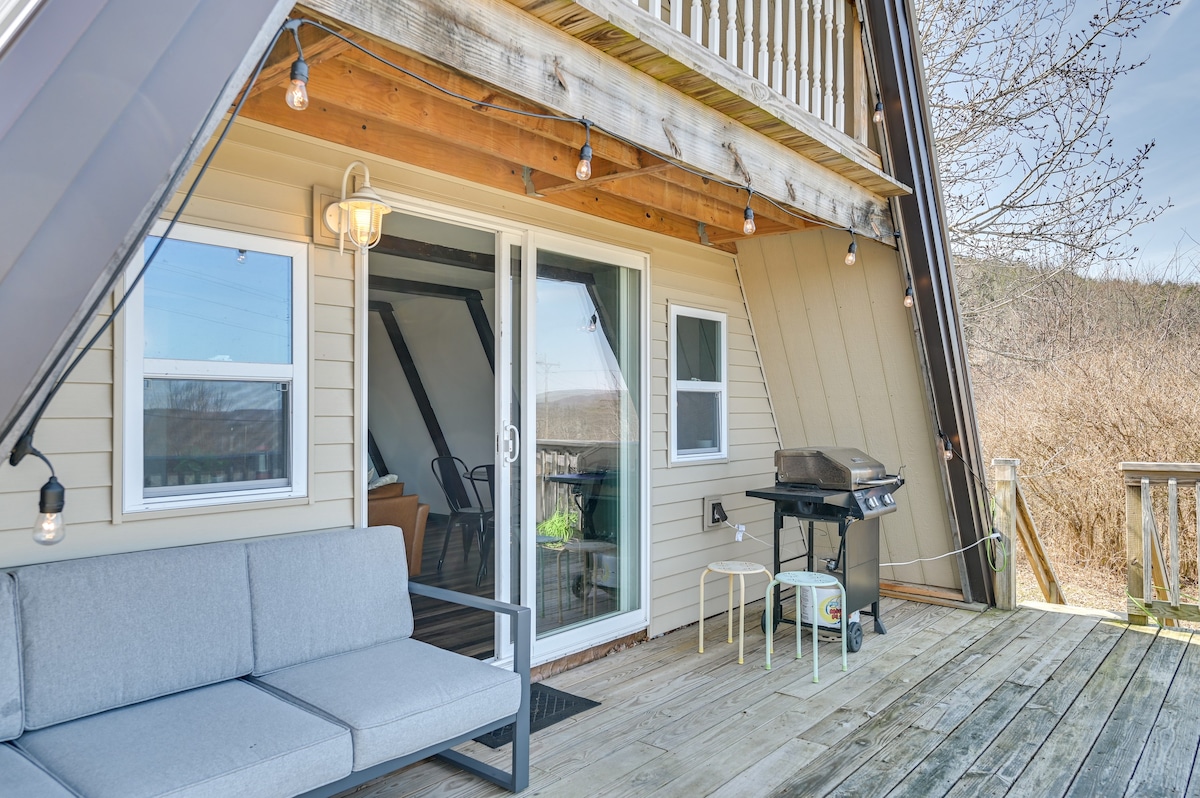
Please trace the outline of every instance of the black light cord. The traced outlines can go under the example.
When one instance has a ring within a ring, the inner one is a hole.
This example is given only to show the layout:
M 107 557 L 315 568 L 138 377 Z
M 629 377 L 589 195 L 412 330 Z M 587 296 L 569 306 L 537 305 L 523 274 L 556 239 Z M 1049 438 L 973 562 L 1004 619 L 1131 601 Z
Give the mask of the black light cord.
M 844 232 L 852 232 L 851 228 L 834 225 L 794 212 L 770 198 L 755 192 L 751 186 L 724 180 L 690 167 L 675 158 L 650 149 L 585 118 L 530 111 L 472 98 L 440 85 L 425 77 L 387 59 L 321 22 L 307 19 L 298 19 L 287 23 L 307 24 L 324 31 L 371 58 L 447 96 L 469 103 L 474 107 L 486 108 L 525 117 L 578 124 L 584 127 L 590 146 L 590 132 L 594 128 L 616 141 L 660 159 L 685 172 L 725 187 L 741 191 L 746 191 L 751 199 L 756 195 L 780 211 L 801 221 Z
M 253 86 L 266 64 L 268 57 L 284 31 L 289 25 L 285 22 L 276 32 L 267 46 L 228 120 L 171 218 L 166 229 L 138 272 L 126 287 L 123 295 L 92 337 L 87 341 L 59 377 L 43 400 L 10 454 L 9 463 L 14 467 L 28 454 L 33 454 L 50 465 L 49 460 L 32 446 L 32 439 L 37 426 L 50 404 L 73 371 L 109 328 L 125 305 L 153 262 L 191 200 L 197 188 L 249 96 L 249 87 Z M 71 340 L 90 322 L 99 305 L 109 294 L 123 270 L 117 270 L 100 293 L 85 318 L 72 334 Z M 209 110 L 200 129 L 204 129 L 221 107 L 220 98 L 224 93 L 224 88 Z M 169 184 L 173 184 L 188 168 L 186 163 L 180 163 Z M 156 220 L 149 219 L 139 237 L 143 239 Z

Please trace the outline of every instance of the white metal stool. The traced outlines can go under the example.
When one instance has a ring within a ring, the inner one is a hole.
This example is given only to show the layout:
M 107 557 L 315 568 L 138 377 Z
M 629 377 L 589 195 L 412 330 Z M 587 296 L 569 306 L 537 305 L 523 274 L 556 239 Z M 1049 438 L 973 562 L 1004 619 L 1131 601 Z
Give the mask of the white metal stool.
M 740 581 L 739 638 L 738 663 L 743 665 L 744 636 L 745 575 L 763 572 L 770 581 L 771 573 L 764 565 L 743 561 L 717 561 L 709 564 L 704 570 L 700 578 L 699 647 L 699 653 L 704 653 L 704 580 L 710 572 L 728 574 L 727 642 L 732 643 L 733 577 L 737 575 Z
M 802 639 L 800 590 L 807 587 L 810 591 L 813 610 L 812 628 L 813 650 L 813 682 L 818 683 L 818 623 L 819 615 L 817 595 L 817 588 L 837 588 L 840 594 L 839 610 L 842 654 L 842 671 L 848 670 L 846 635 L 847 628 L 846 596 L 844 587 L 834 575 L 803 571 L 791 571 L 778 573 L 768 585 L 766 592 L 766 669 L 770 670 L 774 627 L 772 616 L 774 605 L 773 597 L 775 588 L 779 583 L 796 587 L 796 658 L 800 660 L 802 653 Z

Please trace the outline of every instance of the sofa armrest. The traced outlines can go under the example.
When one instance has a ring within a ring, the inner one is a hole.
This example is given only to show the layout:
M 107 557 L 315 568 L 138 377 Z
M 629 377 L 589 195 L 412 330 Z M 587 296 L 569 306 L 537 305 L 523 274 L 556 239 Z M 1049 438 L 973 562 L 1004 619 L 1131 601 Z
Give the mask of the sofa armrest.
M 521 678 L 521 704 L 515 719 L 513 742 L 511 775 L 490 766 L 476 761 L 457 751 L 449 750 L 438 755 L 515 792 L 521 792 L 528 784 L 529 768 L 530 698 L 530 676 L 532 629 L 532 614 L 530 608 L 496 600 L 410 581 L 409 586 L 410 593 L 481 610 L 508 615 L 513 619 L 514 671 Z

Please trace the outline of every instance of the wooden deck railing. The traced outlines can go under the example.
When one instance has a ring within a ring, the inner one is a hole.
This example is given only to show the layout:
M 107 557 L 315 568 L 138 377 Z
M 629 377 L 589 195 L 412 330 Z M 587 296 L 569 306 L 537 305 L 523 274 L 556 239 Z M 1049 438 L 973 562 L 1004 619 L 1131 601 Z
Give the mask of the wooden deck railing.
M 1063 605 L 1067 604 L 1061 585 L 1043 546 L 1035 524 L 1028 508 L 1017 477 L 1017 467 L 1021 461 L 1014 459 L 992 459 L 995 478 L 995 527 L 1009 542 L 1016 540 L 1021 542 L 1028 562 L 1046 602 Z M 996 575 L 996 603 L 1000 609 L 1013 609 L 1016 604 L 1015 570 L 1010 556 L 1005 564 L 1005 569 Z
M 1180 519 L 1180 490 L 1192 490 L 1194 499 L 1200 491 L 1200 463 L 1178 463 L 1124 462 L 1119 464 L 1126 490 L 1126 527 L 1128 614 L 1130 622 L 1145 624 L 1152 618 L 1171 626 L 1177 620 L 1200 621 L 1200 607 L 1195 596 L 1184 596 L 1181 590 L 1181 575 L 1184 568 Z M 1155 510 L 1166 511 L 1167 540 L 1163 541 Z M 1200 530 L 1200 508 L 1194 525 L 1189 525 L 1193 534 Z M 1166 487 L 1165 503 L 1161 492 Z M 1189 550 L 1188 556 L 1200 556 Z
M 833 127 L 864 142 L 869 111 L 865 71 L 861 45 L 861 30 L 853 4 L 842 0 L 630 0 L 634 5 L 687 36 L 745 73 Z M 855 109 L 848 119 L 847 105 Z

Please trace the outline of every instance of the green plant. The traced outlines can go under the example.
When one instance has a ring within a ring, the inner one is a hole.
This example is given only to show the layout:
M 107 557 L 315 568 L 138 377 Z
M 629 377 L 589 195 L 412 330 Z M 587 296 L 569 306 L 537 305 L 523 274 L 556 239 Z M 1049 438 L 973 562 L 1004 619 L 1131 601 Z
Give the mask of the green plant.
M 579 516 L 577 512 L 559 509 L 551 516 L 547 518 L 537 525 L 537 532 L 543 536 L 555 538 L 563 543 L 570 539 L 578 528 Z

